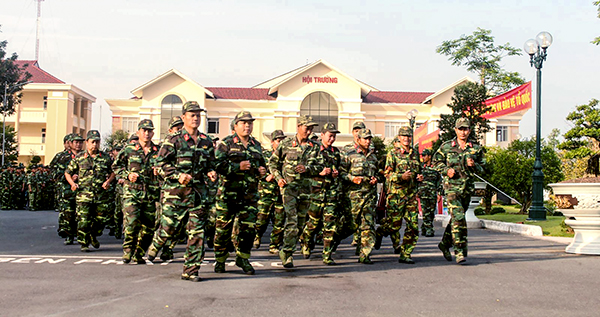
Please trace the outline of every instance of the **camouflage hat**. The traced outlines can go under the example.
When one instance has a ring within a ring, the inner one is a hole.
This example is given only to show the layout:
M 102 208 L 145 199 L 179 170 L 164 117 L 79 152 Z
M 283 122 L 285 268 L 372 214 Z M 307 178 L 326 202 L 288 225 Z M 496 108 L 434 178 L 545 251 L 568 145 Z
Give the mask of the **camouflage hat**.
M 328 122 L 323 126 L 322 131 L 323 132 L 340 133 L 339 129 L 338 131 L 335 124 L 330 122 Z
M 63 143 L 64 143 L 68 141 L 72 141 L 72 133 L 70 134 L 65 135 L 63 139 Z
M 317 124 L 319 123 L 314 122 L 311 116 L 305 115 L 303 115 L 298 118 L 297 125 L 304 125 L 308 127 L 315 126 L 319 125 Z
M 182 114 L 185 114 L 186 112 L 195 111 L 202 111 L 201 107 L 199 106 L 198 102 L 194 101 L 189 101 L 185 103 L 182 108 Z
M 368 138 L 372 138 L 373 136 L 373 135 L 370 129 L 361 129 L 358 133 L 358 137 L 364 139 Z
M 366 129 L 366 124 L 365 126 L 364 122 L 360 121 L 359 122 L 355 122 L 352 127 L 352 130 L 359 129 Z
M 283 139 L 286 138 L 286 137 L 283 131 L 281 130 L 274 130 L 271 134 L 271 140 L 279 139 Z
M 470 120 L 467 118 L 462 117 L 462 118 L 457 119 L 455 123 L 455 128 L 459 128 L 463 127 L 470 128 Z
M 314 132 L 310 134 L 309 139 L 314 140 L 318 140 L 319 137 L 314 133 Z
M 73 133 L 71 135 L 71 141 L 85 141 L 79 134 Z
M 120 151 L 123 149 L 123 145 L 119 143 L 120 144 L 116 144 L 113 149 L 113 150 Z
M 149 119 L 144 119 L 140 121 L 138 125 L 138 130 L 143 129 L 150 130 L 154 130 L 153 122 Z
M 425 149 L 424 149 L 421 154 L 421 155 L 426 156 L 431 156 L 433 154 L 431 149 L 427 149 L 429 148 Z
M 91 130 L 87 132 L 87 135 L 86 140 L 99 140 L 101 139 L 99 131 L 95 130 Z
M 137 134 L 133 134 L 129 137 L 128 141 L 139 140 L 139 136 Z
M 180 116 L 175 116 L 171 118 L 168 124 L 169 129 L 171 129 L 176 126 L 181 125 L 183 125 L 183 122 Z
M 398 135 L 401 136 L 412 136 L 412 131 L 410 127 L 406 126 L 399 128 Z
M 249 111 L 240 111 L 235 117 L 233 122 L 236 124 L 240 121 L 252 121 L 256 120 L 254 119 Z

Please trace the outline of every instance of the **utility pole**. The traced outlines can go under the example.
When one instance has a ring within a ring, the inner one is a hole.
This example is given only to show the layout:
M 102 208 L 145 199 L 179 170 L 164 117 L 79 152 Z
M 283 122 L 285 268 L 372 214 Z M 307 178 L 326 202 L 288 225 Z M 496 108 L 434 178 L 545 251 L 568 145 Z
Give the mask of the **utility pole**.
M 35 56 L 35 60 L 38 61 L 39 59 L 39 45 L 40 37 L 41 17 L 41 2 L 45 0 L 36 0 L 37 2 L 37 17 L 36 24 L 37 22 L 36 29 L 36 39 Z

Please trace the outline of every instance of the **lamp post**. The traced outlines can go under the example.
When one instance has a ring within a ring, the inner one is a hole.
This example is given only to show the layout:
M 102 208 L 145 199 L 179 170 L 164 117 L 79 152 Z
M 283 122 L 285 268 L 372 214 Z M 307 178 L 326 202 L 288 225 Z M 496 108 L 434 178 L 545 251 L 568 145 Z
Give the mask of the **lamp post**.
M 536 153 L 532 178 L 533 190 L 532 204 L 529 210 L 529 220 L 546 220 L 546 211 L 543 202 L 543 189 L 544 175 L 542 169 L 543 167 L 541 157 L 541 71 L 543 63 L 546 59 L 547 54 L 546 51 L 551 44 L 553 39 L 550 33 L 544 31 L 539 33 L 535 39 L 530 39 L 525 42 L 524 50 L 530 57 L 530 66 L 537 68 L 537 88 L 536 92 L 537 96 L 536 105 Z
M 414 146 L 414 130 L 415 120 L 418 114 L 418 110 L 414 109 L 413 109 L 407 113 L 406 116 L 409 120 L 409 124 L 411 131 L 411 132 L 413 135 L 411 138 L 411 148 L 415 147 Z
M 2 106 L 3 122 L 3 126 L 2 147 L 2 154 L 1 165 L 4 166 L 5 160 L 5 135 L 6 131 L 5 120 L 5 113 L 8 107 L 8 101 L 7 96 L 8 90 L 14 89 L 32 82 L 30 81 L 26 81 L 28 82 L 24 82 L 15 84 L 9 86 L 7 82 L 4 83 L 3 108 Z

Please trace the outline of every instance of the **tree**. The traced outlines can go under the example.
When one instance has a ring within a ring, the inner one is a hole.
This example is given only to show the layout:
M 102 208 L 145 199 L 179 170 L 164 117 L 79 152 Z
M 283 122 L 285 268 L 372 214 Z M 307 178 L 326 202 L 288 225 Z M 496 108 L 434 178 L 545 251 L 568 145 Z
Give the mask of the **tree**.
M 13 127 L 9 125 L 6 126 L 5 149 L 5 164 L 9 164 L 12 162 L 16 162 L 18 157 L 17 140 L 17 136 L 15 131 Z M 3 135 L 2 137 L 3 126 L 1 121 L 0 124 L 0 155 L 2 155 L 2 146 L 1 144 Z
M 6 47 L 8 42 L 6 40 L 0 42 L 0 112 L 4 112 L 6 115 L 10 115 L 14 113 L 15 105 L 21 102 L 22 93 L 19 93 L 31 77 L 31 74 L 25 72 L 27 65 L 25 65 L 21 68 L 16 62 L 18 56 L 15 52 L 7 59 Z M 5 87 L 6 89 L 6 103 L 5 100 Z
M 124 146 L 128 140 L 129 136 L 127 132 L 123 130 L 116 130 L 111 134 L 107 137 L 104 138 L 104 150 L 108 151 L 112 149 L 116 146 L 119 145 Z
M 566 119 L 572 122 L 573 127 L 564 134 L 565 141 L 559 145 L 559 149 L 565 150 L 565 157 L 568 159 L 579 159 L 588 158 L 586 173 L 598 176 L 600 173 L 599 163 L 600 157 L 600 150 L 599 146 L 600 138 L 600 115 L 599 100 L 593 99 L 587 104 L 577 106 L 575 111 L 569 113 Z
M 598 14 L 598 18 L 600 18 L 600 1 L 595 1 L 594 4 L 596 6 L 598 6 L 598 10 L 597 8 Z M 596 45 L 600 45 L 600 36 L 598 37 L 597 37 L 591 42 Z
M 454 129 L 456 120 L 461 117 L 465 117 L 471 120 L 472 131 L 469 137 L 471 141 L 478 142 L 483 139 L 485 133 L 494 129 L 489 126 L 489 120 L 481 116 L 492 109 L 484 103 L 487 98 L 486 88 L 482 85 L 476 83 L 468 82 L 467 83 L 457 86 L 451 99 L 451 103 L 446 105 L 452 109 L 452 114 L 442 114 L 439 122 L 440 134 L 440 139 L 438 143 L 452 139 L 456 136 Z
M 531 205 L 533 188 L 532 183 L 533 166 L 535 159 L 535 138 L 523 140 L 516 140 L 511 143 L 507 149 L 495 147 L 489 149 L 486 155 L 488 173 L 489 181 L 501 190 L 518 200 L 522 204 L 520 212 L 525 214 Z M 564 179 L 562 171 L 562 162 L 552 147 L 548 143 L 544 142 L 541 153 L 543 163 L 544 183 L 544 188 L 549 189 L 548 184 L 558 182 Z
M 468 71 L 476 73 L 479 77 L 481 84 L 485 86 L 491 95 L 497 95 L 518 86 L 522 85 L 525 81 L 518 72 L 507 72 L 500 63 L 504 57 L 510 56 L 521 55 L 521 50 L 513 47 L 508 43 L 497 46 L 494 43 L 494 38 L 491 34 L 491 30 L 486 30 L 481 28 L 477 28 L 472 35 L 462 35 L 459 39 L 444 41 L 436 50 L 437 53 L 448 56 L 453 65 L 458 66 L 465 66 Z

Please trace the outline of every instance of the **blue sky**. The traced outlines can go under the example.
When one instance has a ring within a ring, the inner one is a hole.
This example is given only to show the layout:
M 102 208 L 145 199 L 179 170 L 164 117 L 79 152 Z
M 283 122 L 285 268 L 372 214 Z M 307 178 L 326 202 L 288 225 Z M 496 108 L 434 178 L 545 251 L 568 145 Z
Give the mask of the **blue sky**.
M 518 48 L 544 30 L 553 34 L 554 42 L 548 51 L 548 59 L 543 68 L 542 91 L 542 132 L 544 136 L 556 127 L 563 133 L 570 127 L 564 118 L 576 105 L 586 103 L 593 98 L 599 98 L 600 48 L 589 42 L 600 34 L 600 20 L 591 0 L 555 1 L 402 1 L 210 1 L 188 0 L 167 1 L 149 0 L 116 1 L 47 0 L 42 3 L 42 16 L 40 66 L 52 74 L 87 91 L 98 98 L 93 116 L 93 127 L 100 126 L 100 105 L 102 109 L 102 133 L 110 130 L 110 114 L 104 98 L 131 98 L 131 90 L 173 67 L 205 86 L 249 87 L 312 61 L 324 59 L 350 75 L 382 90 L 413 91 L 436 91 L 467 75 L 477 78 L 460 67 L 452 66 L 446 57 L 434 52 L 442 41 L 470 34 L 478 27 L 491 30 L 497 44 L 508 42 Z M 21 59 L 34 59 L 37 2 L 33 0 L 0 0 L 0 40 L 9 40 L 8 51 L 18 53 Z M 505 58 L 504 65 L 507 70 L 520 72 L 527 80 L 535 79 L 535 69 L 529 67 L 529 56 Z M 526 137 L 535 134 L 535 110 L 529 110 L 521 124 L 521 134 Z

